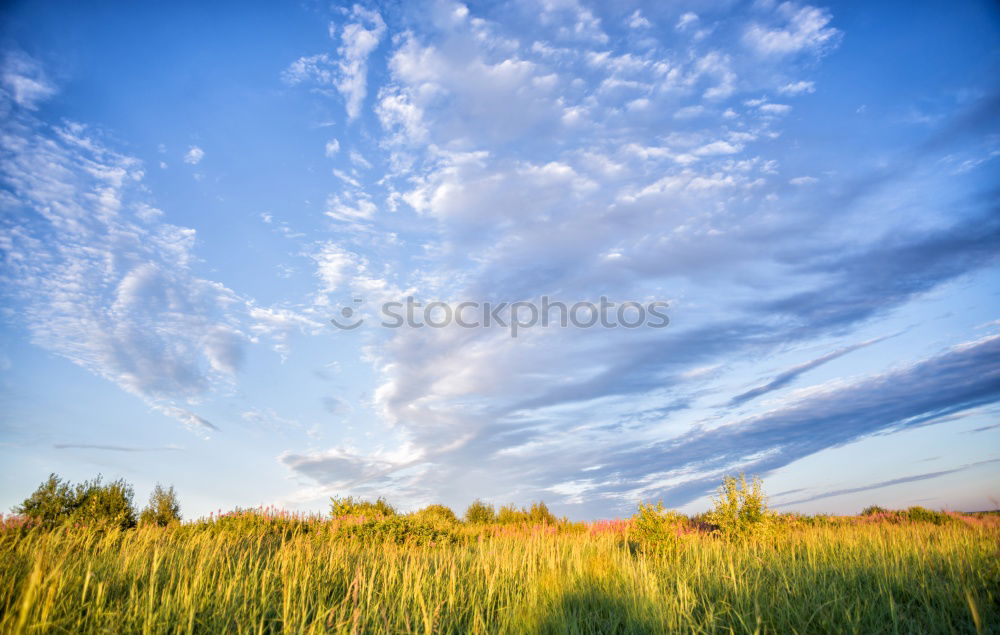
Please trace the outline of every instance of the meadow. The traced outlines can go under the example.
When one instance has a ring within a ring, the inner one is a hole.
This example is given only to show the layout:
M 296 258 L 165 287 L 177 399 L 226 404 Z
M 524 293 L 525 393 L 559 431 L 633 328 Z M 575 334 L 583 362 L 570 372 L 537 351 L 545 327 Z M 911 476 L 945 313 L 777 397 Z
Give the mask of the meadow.
M 0 632 L 271 633 L 815 633 L 987 633 L 1000 631 L 1000 524 L 994 516 L 876 510 L 854 517 L 809 517 L 753 512 L 738 495 L 733 527 L 724 525 L 724 495 L 712 513 L 692 520 L 654 505 L 642 506 L 633 519 L 579 524 L 549 517 L 535 523 L 544 506 L 474 519 L 459 520 L 439 506 L 408 515 L 372 512 L 373 504 L 340 499 L 326 516 L 301 516 L 272 509 L 240 510 L 190 522 L 138 523 L 135 527 L 73 523 L 44 527 L 20 516 L 6 518 L 0 536 Z

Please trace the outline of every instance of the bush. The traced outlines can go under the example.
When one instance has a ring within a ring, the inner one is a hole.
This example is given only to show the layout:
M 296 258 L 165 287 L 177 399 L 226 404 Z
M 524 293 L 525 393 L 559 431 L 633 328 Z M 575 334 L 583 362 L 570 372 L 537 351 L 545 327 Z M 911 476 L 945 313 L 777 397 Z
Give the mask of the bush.
M 140 524 L 164 526 L 181 522 L 180 507 L 173 486 L 166 490 L 158 483 L 152 492 L 147 507 L 142 510 L 139 519 Z
M 464 518 L 465 522 L 473 524 L 487 524 L 496 522 L 496 515 L 493 506 L 479 499 L 475 499 L 466 510 Z
M 390 517 L 369 518 L 360 523 L 341 525 L 337 530 L 337 535 L 344 538 L 355 539 L 365 542 L 391 542 L 397 544 L 431 545 L 436 544 L 450 544 L 458 541 L 458 537 L 450 530 L 412 517 L 402 516 L 388 516 Z
M 872 505 L 863 509 L 861 513 L 862 516 L 869 516 L 886 514 L 890 511 L 878 505 Z
M 733 539 L 748 539 L 765 537 L 775 531 L 774 514 L 768 510 L 760 479 L 754 477 L 749 484 L 742 473 L 738 478 L 731 476 L 725 476 L 716 496 L 713 510 L 706 514 L 706 518 L 722 536 Z
M 396 510 L 381 496 L 374 502 L 348 497 L 331 497 L 331 516 L 335 518 L 357 516 L 368 518 L 396 516 Z
M 432 504 L 412 514 L 413 518 L 426 522 L 442 524 L 454 524 L 458 522 L 456 515 L 451 509 L 444 505 L 438 504 Z
M 920 506 L 914 506 L 907 509 L 905 513 L 907 519 L 913 522 L 926 522 L 938 525 L 946 524 L 956 519 L 947 513 L 930 510 Z
M 14 509 L 15 513 L 23 515 L 48 528 L 69 522 L 88 525 L 111 526 L 130 528 L 136 526 L 136 515 L 133 501 L 134 493 L 131 485 L 121 479 L 103 485 L 101 476 L 72 487 L 70 483 L 62 481 L 57 475 L 51 474 L 48 480 L 42 483 L 31 496 Z
M 644 504 L 640 501 L 637 512 L 633 517 L 628 529 L 628 539 L 644 549 L 661 549 L 673 547 L 679 543 L 682 535 L 686 533 L 690 523 L 687 517 L 673 510 L 666 509 L 662 502 Z

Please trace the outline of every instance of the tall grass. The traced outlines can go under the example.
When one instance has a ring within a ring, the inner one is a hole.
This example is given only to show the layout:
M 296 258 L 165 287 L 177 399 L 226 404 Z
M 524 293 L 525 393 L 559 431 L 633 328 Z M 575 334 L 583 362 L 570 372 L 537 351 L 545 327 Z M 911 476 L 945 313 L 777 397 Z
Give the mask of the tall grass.
M 683 535 L 674 549 L 650 551 L 628 541 L 628 524 L 527 527 L 455 526 L 450 539 L 416 544 L 357 538 L 343 531 L 346 522 L 288 518 L 256 523 L 231 520 L 126 530 L 63 527 L 54 531 L 13 527 L 0 531 L 0 632 L 287 633 L 499 633 L 810 632 L 898 633 L 998 632 L 1000 628 L 1000 529 L 989 523 L 852 523 L 792 527 L 771 540 L 733 542 L 702 531 Z

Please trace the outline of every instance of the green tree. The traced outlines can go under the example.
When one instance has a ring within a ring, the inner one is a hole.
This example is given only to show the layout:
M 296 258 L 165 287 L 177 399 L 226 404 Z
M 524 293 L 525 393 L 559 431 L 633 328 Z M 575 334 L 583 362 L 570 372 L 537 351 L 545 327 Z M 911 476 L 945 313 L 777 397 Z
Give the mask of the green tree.
M 104 484 L 101 477 L 72 486 L 68 481 L 62 481 L 56 474 L 52 474 L 19 506 L 14 508 L 14 512 L 35 520 L 45 527 L 53 527 L 66 522 L 114 526 L 128 528 L 136 526 L 136 514 L 133 502 L 134 494 L 131 485 L 121 479 Z
M 166 489 L 157 483 L 151 495 L 148 504 L 142 511 L 139 518 L 139 523 L 163 526 L 181 522 L 180 507 L 173 485 Z
M 28 517 L 46 527 L 52 527 L 60 524 L 70 517 L 76 506 L 76 498 L 69 483 L 63 481 L 53 472 L 35 491 L 18 506 L 13 508 L 14 513 Z
M 470 504 L 465 513 L 464 518 L 466 522 L 476 524 L 487 524 L 496 522 L 496 514 L 493 506 L 479 499 L 477 499 Z
M 528 519 L 531 524 L 538 525 L 550 525 L 558 523 L 556 517 L 551 513 L 546 504 L 542 500 L 532 504 L 528 512 Z
M 71 517 L 71 521 L 88 524 L 119 527 L 124 529 L 136 526 L 137 522 L 134 500 L 134 489 L 123 478 L 103 484 L 101 475 L 90 481 L 86 481 L 76 487 L 76 505 Z

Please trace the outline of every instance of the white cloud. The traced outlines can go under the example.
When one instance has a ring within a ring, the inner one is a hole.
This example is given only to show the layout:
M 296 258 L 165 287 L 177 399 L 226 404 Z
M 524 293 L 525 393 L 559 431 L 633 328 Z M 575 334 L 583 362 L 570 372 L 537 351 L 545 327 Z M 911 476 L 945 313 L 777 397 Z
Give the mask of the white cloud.
M 191 146 L 184 157 L 184 162 L 193 165 L 197 165 L 203 158 L 205 153 L 199 146 Z
M 675 26 L 676 30 L 683 31 L 699 22 L 699 17 L 696 13 L 690 12 L 685 12 L 679 19 Z
M 784 2 L 777 8 L 776 15 L 781 25 L 772 28 L 757 23 L 753 24 L 745 31 L 743 39 L 746 44 L 760 54 L 777 56 L 798 53 L 804 51 L 822 51 L 825 47 L 834 46 L 839 41 L 840 33 L 837 29 L 828 26 L 833 17 L 826 11 L 812 6 L 800 6 L 791 2 Z
M 43 68 L 34 58 L 19 52 L 11 51 L 4 56 L 0 77 L 6 97 L 11 99 L 20 106 L 33 110 L 37 108 L 38 103 L 47 99 L 57 93 L 57 88 L 48 78 Z
M 649 28 L 652 26 L 648 19 L 643 17 L 640 10 L 636 9 L 627 19 L 627 23 L 629 27 L 634 29 Z
M 355 3 L 349 14 L 349 21 L 341 28 L 340 43 L 336 59 L 326 53 L 300 57 L 282 73 L 283 80 L 292 85 L 313 81 L 321 90 L 336 89 L 345 100 L 345 107 L 349 120 L 359 117 L 362 104 L 367 94 L 368 57 L 375 51 L 388 29 L 378 11 L 368 10 Z M 337 25 L 330 24 L 330 36 L 334 37 L 338 29 Z
M 353 165 L 366 169 L 371 169 L 372 165 L 364 156 L 355 150 L 350 150 L 349 157 Z
M 256 337 L 264 336 L 272 340 L 274 350 L 280 354 L 284 360 L 291 352 L 288 341 L 294 333 L 318 334 L 325 325 L 312 318 L 292 309 L 273 307 L 250 307 L 249 316 L 251 321 L 250 330 Z
M 725 155 L 740 152 L 740 147 L 725 141 L 719 140 L 707 144 L 694 150 L 694 154 L 701 156 Z
M 354 4 L 350 17 L 357 21 L 346 24 L 343 28 L 341 36 L 341 45 L 338 51 L 340 58 L 338 65 L 340 73 L 335 82 L 336 87 L 345 98 L 348 117 L 354 120 L 359 114 L 362 103 L 367 93 L 367 58 L 375 50 L 385 33 L 386 25 L 377 11 L 370 11 Z
M 688 119 L 700 116 L 706 112 L 705 107 L 699 104 L 679 108 L 674 114 L 674 118 L 679 119 Z
M 781 115 L 786 114 L 791 111 L 791 106 L 783 104 L 770 103 L 760 104 L 758 108 L 762 112 L 773 115 Z
M 339 194 L 331 195 L 327 198 L 325 214 L 331 218 L 341 221 L 362 221 L 372 219 L 377 211 L 377 207 L 365 193 L 359 193 L 352 195 L 343 195 Z
M 332 139 L 326 143 L 325 148 L 325 156 L 329 158 L 333 157 L 338 153 L 340 149 L 340 145 L 338 139 Z
M 815 86 L 813 81 L 799 81 L 786 84 L 778 89 L 779 93 L 792 96 L 807 93 L 811 93 L 815 92 Z
M 801 177 L 796 177 L 789 180 L 790 184 L 798 186 L 804 186 L 811 185 L 816 183 L 820 180 L 811 176 L 799 176 Z
M 302 57 L 293 62 L 282 74 L 282 78 L 285 82 L 293 85 L 310 81 L 314 81 L 322 86 L 333 86 L 336 81 L 335 63 L 329 55 L 325 54 L 314 55 Z
M 562 39 L 595 41 L 599 43 L 605 43 L 610 40 L 602 28 L 600 19 L 595 16 L 591 10 L 585 7 L 577 0 L 537 0 L 541 12 L 539 16 L 543 24 L 551 24 L 557 26 L 557 35 Z
M 320 293 L 327 294 L 338 290 L 347 276 L 347 270 L 354 266 L 354 258 L 337 244 L 328 242 L 322 245 L 318 252 L 314 253 L 312 257 L 316 263 L 316 274 L 322 282 Z

